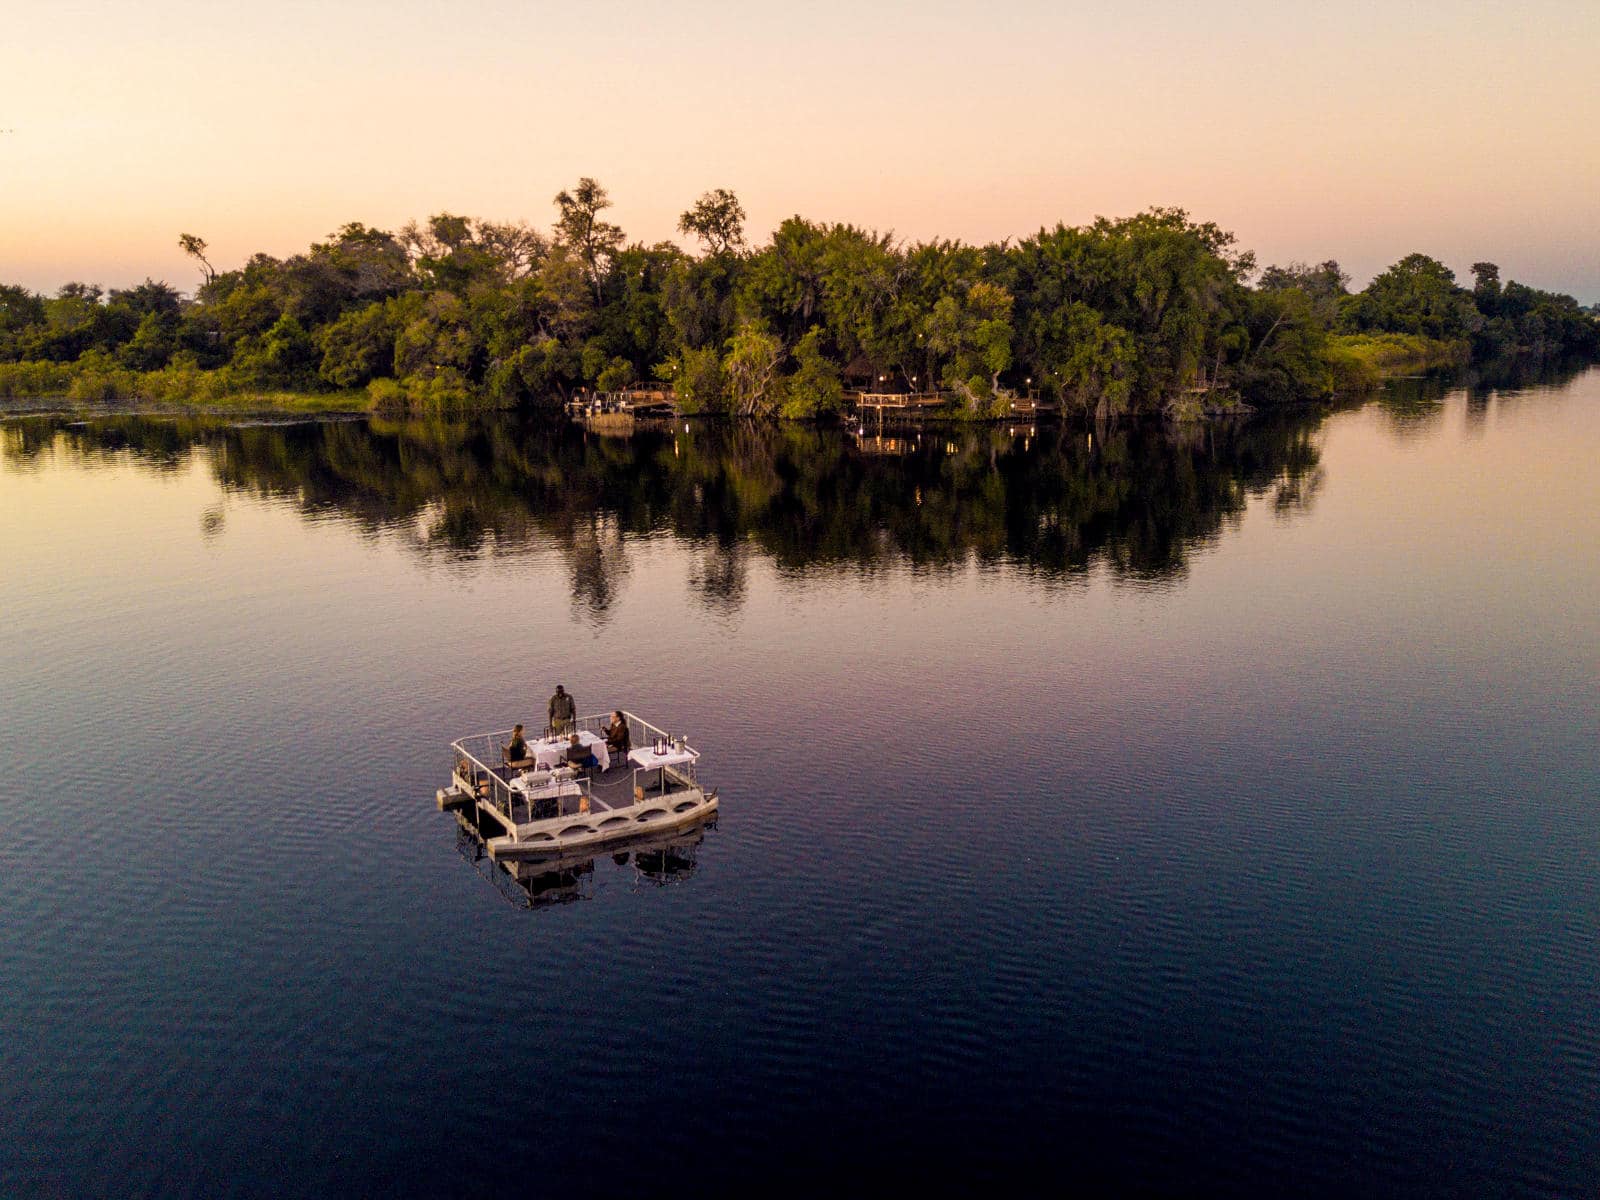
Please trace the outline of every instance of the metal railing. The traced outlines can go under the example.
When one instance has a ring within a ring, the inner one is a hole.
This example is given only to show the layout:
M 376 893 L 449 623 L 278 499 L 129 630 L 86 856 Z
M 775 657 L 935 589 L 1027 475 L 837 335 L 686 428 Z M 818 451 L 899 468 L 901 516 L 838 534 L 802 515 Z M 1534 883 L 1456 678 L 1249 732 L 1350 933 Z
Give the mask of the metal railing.
M 551 771 L 552 780 L 561 779 L 572 783 L 575 789 L 571 794 L 534 799 L 511 785 L 511 781 L 523 772 L 510 770 L 503 762 L 502 748 L 510 738 L 512 730 L 463 737 L 452 744 L 454 755 L 453 771 L 457 781 L 465 785 L 475 801 L 486 803 L 503 817 L 509 829 L 530 821 L 569 815 L 568 806 L 588 808 L 592 798 L 589 782 L 567 768 L 559 767 Z
M 886 409 L 896 409 L 930 407 L 938 406 L 947 403 L 952 397 L 952 393 L 944 392 L 863 392 L 856 393 L 855 402 L 859 408 Z
M 581 795 L 586 808 L 593 799 L 588 779 L 575 779 L 580 792 L 567 796 L 531 801 L 509 784 L 515 774 L 504 764 L 503 747 L 511 741 L 512 729 L 466 736 L 452 743 L 455 776 L 477 801 L 485 801 L 505 818 L 511 828 L 528 821 L 573 814 L 566 811 L 567 801 L 577 801 Z M 648 747 L 658 738 L 669 739 L 666 731 L 626 710 L 620 710 L 627 725 L 631 748 Z M 603 739 L 611 720 L 611 711 L 581 716 L 566 726 L 563 732 L 590 732 Z M 674 765 L 664 770 L 690 787 L 698 787 L 695 762 Z M 556 800 L 556 811 L 544 812 L 550 800 Z M 637 788 L 639 771 L 633 772 Z M 655 775 L 659 769 L 651 768 L 649 773 Z

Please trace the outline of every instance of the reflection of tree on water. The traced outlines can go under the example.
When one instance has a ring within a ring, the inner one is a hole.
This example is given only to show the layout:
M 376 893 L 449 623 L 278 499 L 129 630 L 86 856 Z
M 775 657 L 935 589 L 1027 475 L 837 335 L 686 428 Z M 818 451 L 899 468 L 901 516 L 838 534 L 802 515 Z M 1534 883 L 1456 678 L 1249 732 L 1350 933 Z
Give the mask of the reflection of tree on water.
M 593 617 L 602 618 L 620 591 L 623 579 L 629 573 L 630 565 L 622 531 L 598 513 L 587 526 L 578 525 L 571 528 L 567 548 L 573 582 L 572 587 L 574 598 Z
M 708 606 L 715 609 L 734 610 L 743 602 L 747 590 L 748 554 L 744 542 L 734 541 L 726 544 L 716 539 L 706 539 L 698 551 L 690 583 Z
M 1320 417 L 1303 413 L 1173 431 L 1161 425 L 1079 428 L 927 430 L 905 435 L 890 454 L 881 440 L 804 426 L 702 425 L 617 440 L 504 414 L 470 420 L 358 421 L 243 427 L 198 420 L 105 419 L 81 427 L 54 426 L 78 452 L 124 449 L 172 465 L 200 446 L 225 488 L 293 500 L 309 512 L 336 513 L 375 535 L 407 539 L 419 553 L 467 559 L 555 547 L 569 563 L 576 601 L 596 616 L 605 613 L 625 584 L 633 538 L 665 531 L 694 545 L 692 585 L 708 604 L 735 608 L 744 597 L 749 556 L 762 555 L 793 576 L 846 567 L 869 571 L 899 564 L 935 569 L 1004 562 L 1044 575 L 1073 577 L 1102 562 L 1121 577 L 1158 578 L 1183 572 L 1191 548 L 1216 537 L 1254 495 L 1267 495 L 1275 511 L 1293 513 L 1310 504 L 1320 478 L 1314 433 Z
M 1447 377 L 1434 375 L 1390 379 L 1386 382 L 1375 398 L 1376 405 L 1387 417 L 1390 430 L 1399 438 L 1408 439 L 1431 432 L 1444 412 L 1443 399 L 1450 389 Z
M 1397 378 L 1387 381 L 1374 399 L 1377 406 L 1388 418 L 1391 432 L 1404 439 L 1429 433 L 1443 416 L 1445 398 L 1459 387 L 1466 390 L 1466 421 L 1469 430 L 1483 427 L 1492 401 L 1507 401 L 1521 390 L 1535 386 L 1559 388 L 1592 365 L 1583 360 L 1553 360 L 1524 356 L 1480 361 L 1458 371 L 1433 372 L 1421 376 Z

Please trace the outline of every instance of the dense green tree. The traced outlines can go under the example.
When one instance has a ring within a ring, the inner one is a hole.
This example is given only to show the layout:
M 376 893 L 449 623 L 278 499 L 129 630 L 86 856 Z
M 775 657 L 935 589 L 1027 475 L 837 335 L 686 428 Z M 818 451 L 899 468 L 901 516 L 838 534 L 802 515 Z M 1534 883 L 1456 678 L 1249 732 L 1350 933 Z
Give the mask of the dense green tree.
M 718 347 L 686 347 L 663 365 L 662 374 L 672 382 L 684 412 L 690 414 L 717 414 L 725 412 L 726 381 L 723 369 L 723 356 Z
M 466 302 L 454 293 L 442 290 L 416 297 L 399 312 L 395 338 L 394 373 L 400 377 L 415 375 L 428 378 L 446 368 L 465 377 L 471 376 L 476 342 L 469 324 L 470 311 Z
M 1475 304 L 1481 315 L 1491 317 L 1495 315 L 1501 288 L 1500 274 L 1498 266 L 1491 262 L 1482 261 L 1473 263 L 1471 269 L 1474 279 L 1473 295 Z
M 926 340 L 935 360 L 942 363 L 942 382 L 961 396 L 969 411 L 986 416 L 996 409 L 1004 411 L 1004 399 L 999 376 L 1011 366 L 1013 296 L 1002 287 L 978 280 L 961 295 L 944 294 L 934 304 L 925 323 Z
M 1376 277 L 1364 291 L 1350 298 L 1343 315 L 1343 324 L 1352 330 L 1408 333 L 1443 340 L 1469 337 L 1479 323 L 1479 315 L 1469 293 L 1456 286 L 1454 273 L 1437 260 L 1420 253 L 1407 256 Z
M 1132 334 L 1120 326 L 1103 320 L 1095 310 L 1076 300 L 1052 315 L 1042 335 L 1038 365 L 1045 390 L 1059 395 L 1064 402 L 1101 420 L 1127 412 L 1131 406 L 1139 350 Z
M 635 244 L 617 252 L 603 289 L 602 304 L 596 316 L 594 338 L 612 362 L 619 359 L 630 365 L 629 377 L 624 383 L 648 376 L 652 365 L 669 357 L 676 345 L 664 298 L 668 278 L 686 258 L 677 247 L 664 243 L 649 247 Z
M 773 415 L 781 402 L 780 366 L 785 356 L 782 341 L 755 322 L 743 323 L 728 343 L 728 350 L 723 363 L 732 415 L 744 417 Z
M 390 301 L 375 301 L 360 308 L 350 309 L 318 331 L 316 337 L 321 354 L 318 375 L 324 381 L 338 388 L 361 388 L 374 379 L 393 375 L 399 316 L 405 307 Z
M 133 288 L 120 290 L 114 289 L 109 293 L 107 300 L 108 307 L 122 307 L 142 319 L 148 315 L 176 318 L 181 310 L 182 297 L 179 292 L 166 283 L 147 278 L 143 283 Z
M 0 284 L 0 361 L 21 359 L 25 335 L 43 327 L 46 319 L 46 306 L 44 298 L 20 286 Z
M 793 419 L 807 419 L 837 414 L 843 407 L 843 390 L 838 369 L 824 351 L 823 330 L 814 325 L 797 343 L 793 352 L 795 371 L 785 380 L 781 411 L 783 416 Z
M 744 266 L 738 282 L 738 310 L 744 319 L 761 322 L 787 339 L 796 338 L 822 315 L 825 284 L 824 250 L 827 234 L 823 228 L 797 216 L 783 221 L 767 246 L 753 256 Z
M 1344 299 L 1348 294 L 1349 277 L 1333 259 L 1313 266 L 1295 262 L 1286 267 L 1270 266 L 1264 270 L 1257 286 L 1258 291 L 1268 293 L 1284 292 L 1292 289 L 1302 292 L 1311 304 L 1313 315 L 1325 330 L 1332 330 L 1337 324 Z
M 117 358 L 123 365 L 136 370 L 155 370 L 166 366 L 178 348 L 178 319 L 176 314 L 149 312 L 140 321 L 132 337 L 118 349 Z
M 283 314 L 265 332 L 243 338 L 231 361 L 235 372 L 255 386 L 268 389 L 299 390 L 314 386 L 319 355 L 316 343 L 302 325 L 291 315 Z
M 697 259 L 684 259 L 675 264 L 666 277 L 662 301 L 664 311 L 676 342 L 686 348 L 720 347 L 732 333 L 738 314 L 736 296 L 748 265 L 731 256 L 723 255 Z
M 1236 385 L 1246 400 L 1256 404 L 1291 402 L 1325 395 L 1333 389 L 1334 380 L 1327 361 L 1328 334 L 1334 316 L 1327 306 L 1329 294 L 1320 295 L 1297 284 L 1255 290 L 1247 299 L 1244 318 L 1247 348 L 1235 372 Z
M 477 288 L 503 286 L 534 271 L 546 253 L 547 244 L 536 232 L 519 225 L 500 225 L 442 212 L 430 218 L 425 227 L 412 222 L 402 229 L 398 242 L 410 256 L 423 288 L 465 295 Z M 343 238 L 337 245 L 338 252 L 326 254 L 335 268 L 352 259 L 359 263 L 388 262 L 388 248 L 381 240 L 390 236 L 356 226 L 348 226 L 365 234 L 347 246 Z

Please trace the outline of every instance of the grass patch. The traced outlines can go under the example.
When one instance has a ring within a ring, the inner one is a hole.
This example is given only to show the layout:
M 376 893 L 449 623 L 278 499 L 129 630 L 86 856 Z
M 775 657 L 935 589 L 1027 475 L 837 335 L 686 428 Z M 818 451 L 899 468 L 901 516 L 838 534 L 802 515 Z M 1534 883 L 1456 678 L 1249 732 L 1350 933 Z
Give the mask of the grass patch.
M 493 407 L 459 380 L 431 380 L 425 385 L 379 379 L 364 389 L 322 391 L 263 388 L 243 379 L 229 367 L 204 370 L 185 362 L 154 371 L 138 371 L 118 365 L 107 357 L 89 354 L 75 363 L 37 362 L 0 363 L 0 400 L 57 400 L 67 407 L 123 404 L 228 412 L 317 413 L 378 412 L 462 412 Z
M 1444 341 L 1413 334 L 1378 333 L 1331 336 L 1328 340 L 1326 357 L 1333 372 L 1335 391 L 1360 391 L 1377 386 L 1384 378 L 1464 364 L 1470 356 L 1470 344 L 1464 341 Z

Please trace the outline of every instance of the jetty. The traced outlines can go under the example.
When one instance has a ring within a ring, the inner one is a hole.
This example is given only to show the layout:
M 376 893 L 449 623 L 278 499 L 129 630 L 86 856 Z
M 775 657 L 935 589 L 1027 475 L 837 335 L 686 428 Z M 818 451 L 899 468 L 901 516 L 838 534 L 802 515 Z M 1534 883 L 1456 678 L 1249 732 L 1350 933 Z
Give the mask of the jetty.
M 960 403 L 958 395 L 951 391 L 858 391 L 851 396 L 858 422 L 864 427 L 869 421 L 881 426 L 887 423 L 914 423 L 922 421 L 950 419 Z M 1058 411 L 1059 404 L 1030 386 L 1026 391 L 1010 393 L 1008 412 L 989 418 L 993 420 L 1030 419 Z
M 569 416 L 578 421 L 593 432 L 626 435 L 651 422 L 668 422 L 679 417 L 681 412 L 675 390 L 668 384 L 634 384 L 620 389 L 590 392 L 585 389 L 568 401 L 566 408 Z

